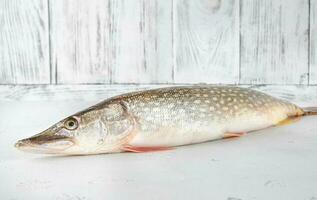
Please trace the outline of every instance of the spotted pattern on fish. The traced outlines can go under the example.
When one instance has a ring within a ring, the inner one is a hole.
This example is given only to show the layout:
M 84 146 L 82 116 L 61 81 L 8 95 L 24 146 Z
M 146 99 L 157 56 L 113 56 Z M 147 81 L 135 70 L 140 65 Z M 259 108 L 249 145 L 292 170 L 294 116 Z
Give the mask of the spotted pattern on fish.
M 289 116 L 302 114 L 303 112 L 300 108 L 290 103 L 257 91 L 244 88 L 232 87 L 215 86 L 213 87 L 171 88 L 152 90 L 140 93 L 115 98 L 126 102 L 129 108 L 129 112 L 133 113 L 138 118 L 141 125 L 141 130 L 146 131 L 154 131 L 163 126 L 181 123 L 208 123 L 212 120 L 221 123 L 244 116 L 250 117 L 265 114 L 269 117 L 272 117 L 273 122 L 277 123 L 279 119 L 274 120 L 274 112 L 282 112 Z

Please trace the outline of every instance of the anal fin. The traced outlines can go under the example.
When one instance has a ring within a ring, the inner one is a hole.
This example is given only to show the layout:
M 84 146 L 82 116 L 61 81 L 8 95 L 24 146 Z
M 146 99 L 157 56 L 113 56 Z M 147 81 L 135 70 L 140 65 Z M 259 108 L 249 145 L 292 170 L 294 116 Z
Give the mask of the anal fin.
M 229 131 L 227 134 L 226 132 L 223 136 L 223 139 L 232 138 L 236 137 L 240 137 L 247 134 L 246 133 L 246 132 L 231 133 Z
M 293 117 L 289 117 L 277 123 L 276 126 L 281 126 L 291 124 L 296 122 L 300 120 L 301 118 L 301 116 L 291 116 Z
M 164 151 L 174 149 L 171 147 L 156 147 L 158 146 L 150 147 L 142 147 L 138 146 L 124 145 L 124 146 L 120 148 L 125 151 L 138 153 L 151 152 L 160 151 Z

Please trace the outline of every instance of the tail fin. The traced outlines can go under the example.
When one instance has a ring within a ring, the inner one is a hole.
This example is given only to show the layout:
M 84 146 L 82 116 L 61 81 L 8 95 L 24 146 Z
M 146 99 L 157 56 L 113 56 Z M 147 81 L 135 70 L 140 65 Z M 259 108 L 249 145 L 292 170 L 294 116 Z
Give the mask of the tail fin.
M 306 115 L 317 115 L 317 107 L 304 107 L 306 108 L 302 108 L 305 113 L 303 114 Z

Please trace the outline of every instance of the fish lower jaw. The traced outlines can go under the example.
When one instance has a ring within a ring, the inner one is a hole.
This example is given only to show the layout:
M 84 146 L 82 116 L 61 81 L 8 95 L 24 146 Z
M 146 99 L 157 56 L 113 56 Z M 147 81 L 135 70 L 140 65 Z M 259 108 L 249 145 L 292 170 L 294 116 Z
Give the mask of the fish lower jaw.
M 99 146 L 74 146 L 64 151 L 59 153 L 59 154 L 68 155 L 93 155 L 100 154 L 115 153 L 119 153 L 124 151 L 118 146 L 114 146 L 116 147 L 105 145 L 101 145 Z
M 61 155 L 70 155 L 68 156 L 77 155 L 92 155 L 96 154 L 115 153 L 119 153 L 124 151 L 119 148 L 118 149 L 106 150 L 108 149 L 102 150 L 86 150 L 82 149 L 74 150 L 76 149 L 71 150 L 67 150 L 61 151 L 63 150 L 44 149 L 44 148 L 29 147 L 27 148 L 18 148 L 19 150 L 30 153 L 40 154 L 44 154 Z
M 17 149 L 21 151 L 27 152 L 29 153 L 44 154 L 61 154 L 61 150 L 45 149 L 45 148 L 29 147 L 18 147 Z

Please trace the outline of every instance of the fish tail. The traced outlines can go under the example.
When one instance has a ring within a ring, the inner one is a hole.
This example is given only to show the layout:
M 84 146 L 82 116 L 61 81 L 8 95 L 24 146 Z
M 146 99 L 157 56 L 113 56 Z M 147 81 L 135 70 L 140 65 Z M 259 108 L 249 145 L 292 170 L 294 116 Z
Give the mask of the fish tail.
M 317 107 L 306 107 L 302 108 L 304 112 L 304 115 L 317 115 Z

